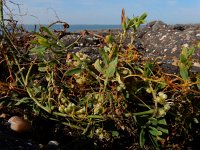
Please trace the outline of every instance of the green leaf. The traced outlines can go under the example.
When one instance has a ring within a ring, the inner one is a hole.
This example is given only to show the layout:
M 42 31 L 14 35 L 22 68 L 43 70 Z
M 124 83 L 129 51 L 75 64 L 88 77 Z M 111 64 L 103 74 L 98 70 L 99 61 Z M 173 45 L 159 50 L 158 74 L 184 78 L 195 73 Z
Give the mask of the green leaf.
M 53 66 L 58 64 L 61 63 L 57 60 L 52 60 L 48 62 L 48 64 L 49 66 Z
M 181 63 L 179 63 L 180 74 L 181 76 L 184 80 L 188 80 L 189 78 L 187 67 L 186 68 L 185 64 Z
M 25 97 L 21 99 L 14 105 L 18 106 L 23 103 L 28 103 L 30 99 L 29 97 Z
M 43 37 L 39 35 L 37 35 L 37 39 L 39 44 L 47 48 L 51 47 L 50 46 L 50 42 L 49 44 L 48 39 Z
M 182 63 L 186 64 L 188 59 L 186 55 L 181 54 L 180 57 L 181 63 Z
M 188 54 L 189 58 L 190 57 L 194 54 L 195 50 L 195 48 L 190 48 Z
M 162 134 L 163 133 L 154 127 L 150 126 L 149 127 L 149 133 L 154 136 L 161 136 Z
M 46 66 L 44 67 L 38 67 L 38 71 L 42 72 L 46 72 L 47 68 L 46 70 Z
M 112 60 L 118 56 L 119 46 L 116 44 L 112 44 L 112 49 L 109 55 L 110 60 Z
M 99 54 L 100 52 L 101 58 L 102 58 L 105 65 L 108 65 L 109 63 L 109 59 L 108 55 L 105 51 L 104 49 L 99 49 Z
M 118 57 L 117 57 L 112 61 L 110 62 L 107 69 L 106 70 L 106 77 L 109 78 L 114 76 L 116 69 L 118 61 Z
M 146 140 L 145 137 L 145 131 L 143 127 L 140 132 L 140 142 L 139 140 L 140 144 L 140 147 L 143 148 L 144 148 L 145 140 Z
M 166 87 L 166 83 L 158 83 L 156 86 L 156 90 L 159 91 L 164 88 Z
M 31 55 L 35 54 L 34 55 L 36 54 L 37 55 L 40 57 L 43 57 L 46 51 L 46 47 L 42 46 L 37 46 L 39 47 L 35 47 L 30 50 L 30 51 L 32 54 Z
M 162 132 L 166 134 L 170 134 L 169 133 L 168 129 L 163 128 L 159 126 L 158 125 L 157 129 Z
M 79 67 L 77 68 L 76 68 L 66 71 L 64 74 L 68 76 L 71 76 L 75 74 L 81 73 L 83 70 Z
M 167 125 L 167 123 L 165 119 L 164 118 L 160 120 L 158 120 L 158 124 Z
M 43 31 L 46 32 L 49 36 L 50 37 L 54 39 L 54 40 L 58 40 L 58 39 L 51 30 L 50 28 L 46 27 L 42 26 L 44 27 L 39 28 Z
M 139 19 L 142 21 L 143 24 L 147 16 L 147 13 L 143 13 L 140 17 Z
M 112 137 L 117 138 L 119 138 L 119 132 L 117 131 L 111 131 Z
M 93 65 L 94 65 L 95 69 L 101 73 L 101 74 L 105 74 L 105 70 L 101 67 L 100 62 L 100 60 L 98 58 Z
M 181 51 L 181 54 L 185 56 L 187 59 L 188 55 L 188 48 L 187 47 L 183 47 Z
M 42 72 L 46 72 L 47 68 L 46 70 L 47 65 L 44 63 L 39 63 L 38 66 L 38 71 Z
M 128 29 L 134 26 L 134 22 L 133 19 L 129 19 L 128 17 L 127 21 L 128 23 L 127 27 Z
M 107 35 L 105 38 L 106 42 L 110 44 L 112 44 L 114 40 L 112 35 Z
M 53 36 L 53 34 L 51 30 L 47 27 L 42 26 L 41 28 L 40 26 L 40 29 L 48 34 L 48 35 Z
M 59 55 L 59 54 L 62 55 L 66 55 L 66 54 L 65 50 L 61 49 L 62 50 L 57 50 L 59 49 L 55 50 L 51 49 L 52 52 Z
M 153 136 L 150 134 L 149 133 L 149 137 L 152 143 L 154 148 L 156 149 L 154 150 L 160 150 L 157 137 Z M 159 136 L 159 138 L 160 138 L 160 137 Z
M 37 93 L 41 93 L 41 86 L 36 86 L 32 88 L 32 89 L 34 93 L 34 95 L 39 94 Z
M 134 18 L 133 19 L 134 23 L 137 24 L 139 20 L 139 19 L 140 18 L 136 17 Z
M 144 70 L 143 74 L 144 72 L 144 77 L 149 77 L 152 73 L 153 67 L 154 69 L 154 64 L 153 64 L 149 62 L 147 62 L 144 66 Z
M 155 118 L 150 118 L 149 121 L 150 121 L 152 125 L 156 126 L 158 122 L 159 121 Z

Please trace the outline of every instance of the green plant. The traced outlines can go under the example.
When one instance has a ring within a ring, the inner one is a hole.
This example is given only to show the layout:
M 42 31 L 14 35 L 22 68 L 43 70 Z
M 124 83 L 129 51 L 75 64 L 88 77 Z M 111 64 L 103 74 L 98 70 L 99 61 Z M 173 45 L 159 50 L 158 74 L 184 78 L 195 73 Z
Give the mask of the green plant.
M 191 57 L 194 53 L 195 49 L 193 48 L 189 48 L 191 49 L 184 47 L 183 48 L 180 55 L 180 62 L 178 64 L 180 70 L 180 74 L 184 81 L 187 82 L 189 79 L 189 70 L 192 65 Z
M 92 138 L 97 136 L 100 140 L 111 141 L 117 138 L 121 138 L 125 132 L 139 141 L 141 148 L 144 148 L 145 144 L 151 141 L 155 148 L 158 149 L 170 144 L 170 137 L 177 135 L 183 135 L 188 139 L 196 124 L 199 124 L 199 111 L 200 106 L 199 99 L 200 79 L 199 75 L 190 73 L 190 68 L 192 65 L 192 61 L 191 57 L 194 52 L 194 49 L 183 48 L 180 57 L 179 65 L 180 75 L 167 74 L 161 71 L 156 61 L 152 62 L 142 62 L 140 59 L 141 55 L 134 46 L 135 34 L 140 25 L 144 23 L 147 14 L 145 13 L 139 17 L 126 18 L 124 8 L 122 11 L 122 32 L 117 35 L 110 34 L 105 37 L 101 37 L 104 42 L 99 49 L 100 58 L 93 62 L 90 56 L 80 52 L 72 53 L 67 51 L 85 35 L 83 34 L 73 43 L 66 48 L 63 43 L 55 33 L 46 27 L 41 27 L 40 32 L 34 34 L 34 39 L 29 42 L 30 46 L 28 52 L 29 59 L 22 59 L 15 50 L 16 45 L 7 46 L 6 49 L 10 50 L 3 58 L 6 60 L 8 68 L 10 68 L 10 75 L 13 75 L 13 82 L 6 84 L 0 81 L 0 86 L 9 91 L 5 94 L 16 100 L 11 101 L 12 105 L 25 105 L 30 107 L 35 115 L 51 116 L 51 119 L 59 122 L 74 129 L 78 129 L 82 133 Z M 128 30 L 131 30 L 131 39 L 128 44 L 124 44 L 128 34 Z M 11 70 L 15 67 L 15 71 Z M 4 95 L 5 92 L 1 91 Z

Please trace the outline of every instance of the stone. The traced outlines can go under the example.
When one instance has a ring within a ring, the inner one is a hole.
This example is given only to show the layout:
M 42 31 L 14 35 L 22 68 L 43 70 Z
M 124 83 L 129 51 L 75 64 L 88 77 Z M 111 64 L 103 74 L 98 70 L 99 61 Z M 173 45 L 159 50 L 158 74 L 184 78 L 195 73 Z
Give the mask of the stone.
M 200 31 L 200 24 L 186 24 L 180 25 L 182 24 L 174 25 L 168 25 L 162 22 L 156 22 L 154 21 L 139 29 L 136 34 L 136 47 L 138 42 L 139 44 L 140 42 L 140 49 L 142 46 L 144 55 L 143 56 L 143 60 L 146 61 L 150 60 L 154 60 L 159 57 L 159 60 L 161 64 L 161 67 L 168 73 L 173 73 L 178 74 L 179 70 L 178 66 L 171 63 L 172 62 L 176 60 L 176 63 L 179 59 L 181 51 L 184 46 L 189 48 L 194 47 L 195 47 L 195 52 L 193 56 L 192 55 L 193 62 L 193 66 L 191 69 L 192 72 L 200 73 L 200 68 L 195 66 L 200 63 L 200 50 L 199 46 L 195 46 L 199 44 L 200 44 Z M 156 26 L 156 30 L 152 28 L 156 23 L 157 25 Z M 170 63 L 170 60 L 174 60 L 172 61 Z
M 10 122 L 10 129 L 16 132 L 22 133 L 25 132 L 29 131 L 31 129 L 31 125 L 30 122 L 29 122 L 26 120 L 22 118 L 17 116 L 15 116 L 11 117 L 8 121 L 9 124 Z

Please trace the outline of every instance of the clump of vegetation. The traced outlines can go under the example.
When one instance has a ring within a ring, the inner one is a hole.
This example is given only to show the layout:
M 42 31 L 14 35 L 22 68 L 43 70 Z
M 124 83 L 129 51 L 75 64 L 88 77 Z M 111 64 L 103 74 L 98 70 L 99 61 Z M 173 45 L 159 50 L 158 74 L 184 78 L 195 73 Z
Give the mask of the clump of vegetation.
M 200 92 L 200 76 L 189 72 L 192 62 L 191 57 L 194 52 L 194 48 L 183 48 L 180 57 L 179 65 L 180 71 L 180 75 L 168 74 L 162 71 L 156 62 L 142 62 L 140 59 L 141 55 L 134 46 L 134 35 L 141 24 L 145 23 L 146 13 L 138 17 L 129 18 L 125 16 L 125 12 L 123 9 L 121 22 L 122 26 L 122 32 L 117 35 L 108 35 L 101 40 L 104 41 L 99 49 L 100 58 L 92 62 L 91 56 L 85 54 L 80 52 L 75 53 L 67 51 L 74 45 L 66 47 L 56 34 L 47 27 L 41 27 L 39 32 L 35 33 L 30 40 L 27 41 L 26 53 L 21 53 L 19 48 L 12 38 L 17 33 L 11 32 L 6 32 L 6 28 L 1 19 L 1 28 L 4 29 L 1 38 L 0 56 L 1 60 L 0 65 L 5 68 L 3 72 L 4 76 L 0 80 L 1 94 L 1 104 L 12 107 L 16 105 L 31 108 L 29 114 L 34 115 L 51 116 L 52 119 L 72 128 L 80 131 L 91 138 L 96 137 L 104 141 L 112 141 L 116 139 L 120 139 L 125 133 L 139 142 L 141 147 L 144 148 L 145 144 L 151 142 L 155 148 L 172 147 L 187 145 L 194 138 L 200 135 L 198 126 L 199 122 L 200 104 L 199 100 Z M 125 45 L 124 43 L 128 30 L 131 30 L 131 40 L 129 44 Z M 76 42 L 84 36 L 83 34 Z

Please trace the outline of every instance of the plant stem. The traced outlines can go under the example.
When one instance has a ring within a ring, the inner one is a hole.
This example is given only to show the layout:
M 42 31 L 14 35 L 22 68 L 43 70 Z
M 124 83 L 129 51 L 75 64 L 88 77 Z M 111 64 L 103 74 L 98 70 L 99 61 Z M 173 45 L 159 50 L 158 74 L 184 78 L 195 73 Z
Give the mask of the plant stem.
M 134 117 L 135 116 L 147 115 L 152 114 L 156 111 L 153 109 L 150 110 L 136 113 L 133 113 Z

